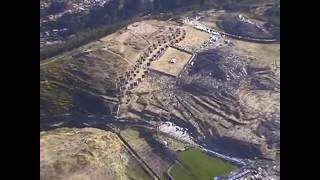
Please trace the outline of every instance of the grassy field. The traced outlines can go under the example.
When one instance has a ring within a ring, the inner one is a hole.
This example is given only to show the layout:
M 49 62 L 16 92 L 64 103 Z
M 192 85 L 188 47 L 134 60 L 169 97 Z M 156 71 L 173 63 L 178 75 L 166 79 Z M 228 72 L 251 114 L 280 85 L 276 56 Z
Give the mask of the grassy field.
M 152 63 L 151 68 L 152 69 L 174 76 L 178 76 L 181 71 L 182 71 L 184 67 L 188 62 L 192 56 L 192 55 L 174 48 L 169 47 L 166 51 L 163 56 L 159 58 L 160 59 Z M 168 62 L 172 59 L 176 59 L 176 61 L 177 62 L 173 63 Z
M 188 26 L 184 26 L 184 28 L 186 31 L 186 35 L 185 39 L 182 40 L 179 44 L 180 44 L 187 47 L 192 48 L 199 48 L 204 42 L 205 41 L 210 37 L 210 34 L 207 33 L 196 29 L 192 27 Z
M 152 180 L 152 177 L 146 172 L 145 172 L 135 159 L 134 160 L 131 156 L 127 166 L 127 170 L 126 174 L 129 179 L 142 180 Z
M 148 141 L 147 138 L 141 130 L 132 128 L 126 128 L 128 129 L 121 130 L 120 134 L 127 142 L 136 152 L 153 170 L 160 178 L 160 179 L 164 179 L 164 172 L 166 172 L 170 165 L 164 157 L 164 156 L 159 153 L 161 152 L 156 152 L 157 148 L 154 143 L 155 142 L 150 142 L 150 137 Z
M 263 65 L 267 65 L 271 67 L 275 67 L 271 64 L 275 62 L 279 65 L 280 63 L 280 44 L 276 43 L 268 44 L 254 43 L 245 41 L 237 40 L 233 40 L 234 45 L 233 47 L 233 51 L 241 55 L 248 56 L 252 56 L 257 58 L 256 63 Z
M 190 149 L 188 150 L 183 152 L 179 154 L 179 159 L 183 164 L 186 167 L 183 167 L 177 164 L 176 163 L 172 169 L 171 168 L 170 174 L 177 180 L 211 180 L 214 178 L 213 177 L 225 175 L 229 173 L 237 168 L 236 166 L 230 163 L 214 157 L 210 156 L 204 152 L 198 149 Z

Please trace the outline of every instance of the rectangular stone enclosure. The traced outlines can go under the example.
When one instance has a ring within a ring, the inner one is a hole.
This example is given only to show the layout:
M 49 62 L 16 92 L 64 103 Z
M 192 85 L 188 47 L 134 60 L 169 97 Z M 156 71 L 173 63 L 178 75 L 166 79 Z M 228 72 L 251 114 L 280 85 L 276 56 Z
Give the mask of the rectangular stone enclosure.
M 157 60 L 152 62 L 150 68 L 152 70 L 169 75 L 177 77 L 184 68 L 191 58 L 192 56 L 192 54 L 182 51 L 172 47 L 169 47 L 161 57 Z

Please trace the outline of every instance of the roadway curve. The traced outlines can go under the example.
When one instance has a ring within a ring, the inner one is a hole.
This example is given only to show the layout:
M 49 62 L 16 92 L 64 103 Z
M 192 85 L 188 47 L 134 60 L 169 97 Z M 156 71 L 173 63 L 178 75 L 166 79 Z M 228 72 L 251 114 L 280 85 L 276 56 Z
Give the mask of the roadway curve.
M 203 31 L 207 33 L 212 34 L 218 33 L 232 38 L 242 40 L 254 42 L 261 43 L 273 43 L 278 41 L 277 39 L 273 38 L 254 38 L 242 36 L 231 34 L 225 32 L 219 31 L 215 29 L 208 27 L 205 25 L 196 20 L 192 20 L 191 19 L 192 23 L 186 22 L 190 25 L 195 28 L 199 30 Z

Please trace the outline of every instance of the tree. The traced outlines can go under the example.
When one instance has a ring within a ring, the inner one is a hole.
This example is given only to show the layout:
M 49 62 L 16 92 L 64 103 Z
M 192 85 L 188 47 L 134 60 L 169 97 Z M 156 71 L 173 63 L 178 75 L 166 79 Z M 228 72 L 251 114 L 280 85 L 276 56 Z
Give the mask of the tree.
M 131 17 L 139 13 L 139 11 L 141 7 L 141 5 L 142 5 L 140 0 L 127 0 L 127 2 L 126 0 L 123 8 L 125 17 L 126 18 Z

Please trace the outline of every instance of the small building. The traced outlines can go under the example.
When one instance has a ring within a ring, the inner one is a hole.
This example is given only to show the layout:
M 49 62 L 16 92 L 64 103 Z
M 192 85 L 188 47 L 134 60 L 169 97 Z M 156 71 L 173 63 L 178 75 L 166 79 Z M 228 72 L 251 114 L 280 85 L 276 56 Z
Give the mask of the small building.
M 170 61 L 169 59 L 169 63 L 170 63 L 174 64 L 176 61 L 175 57 L 174 59 L 173 57 Z

